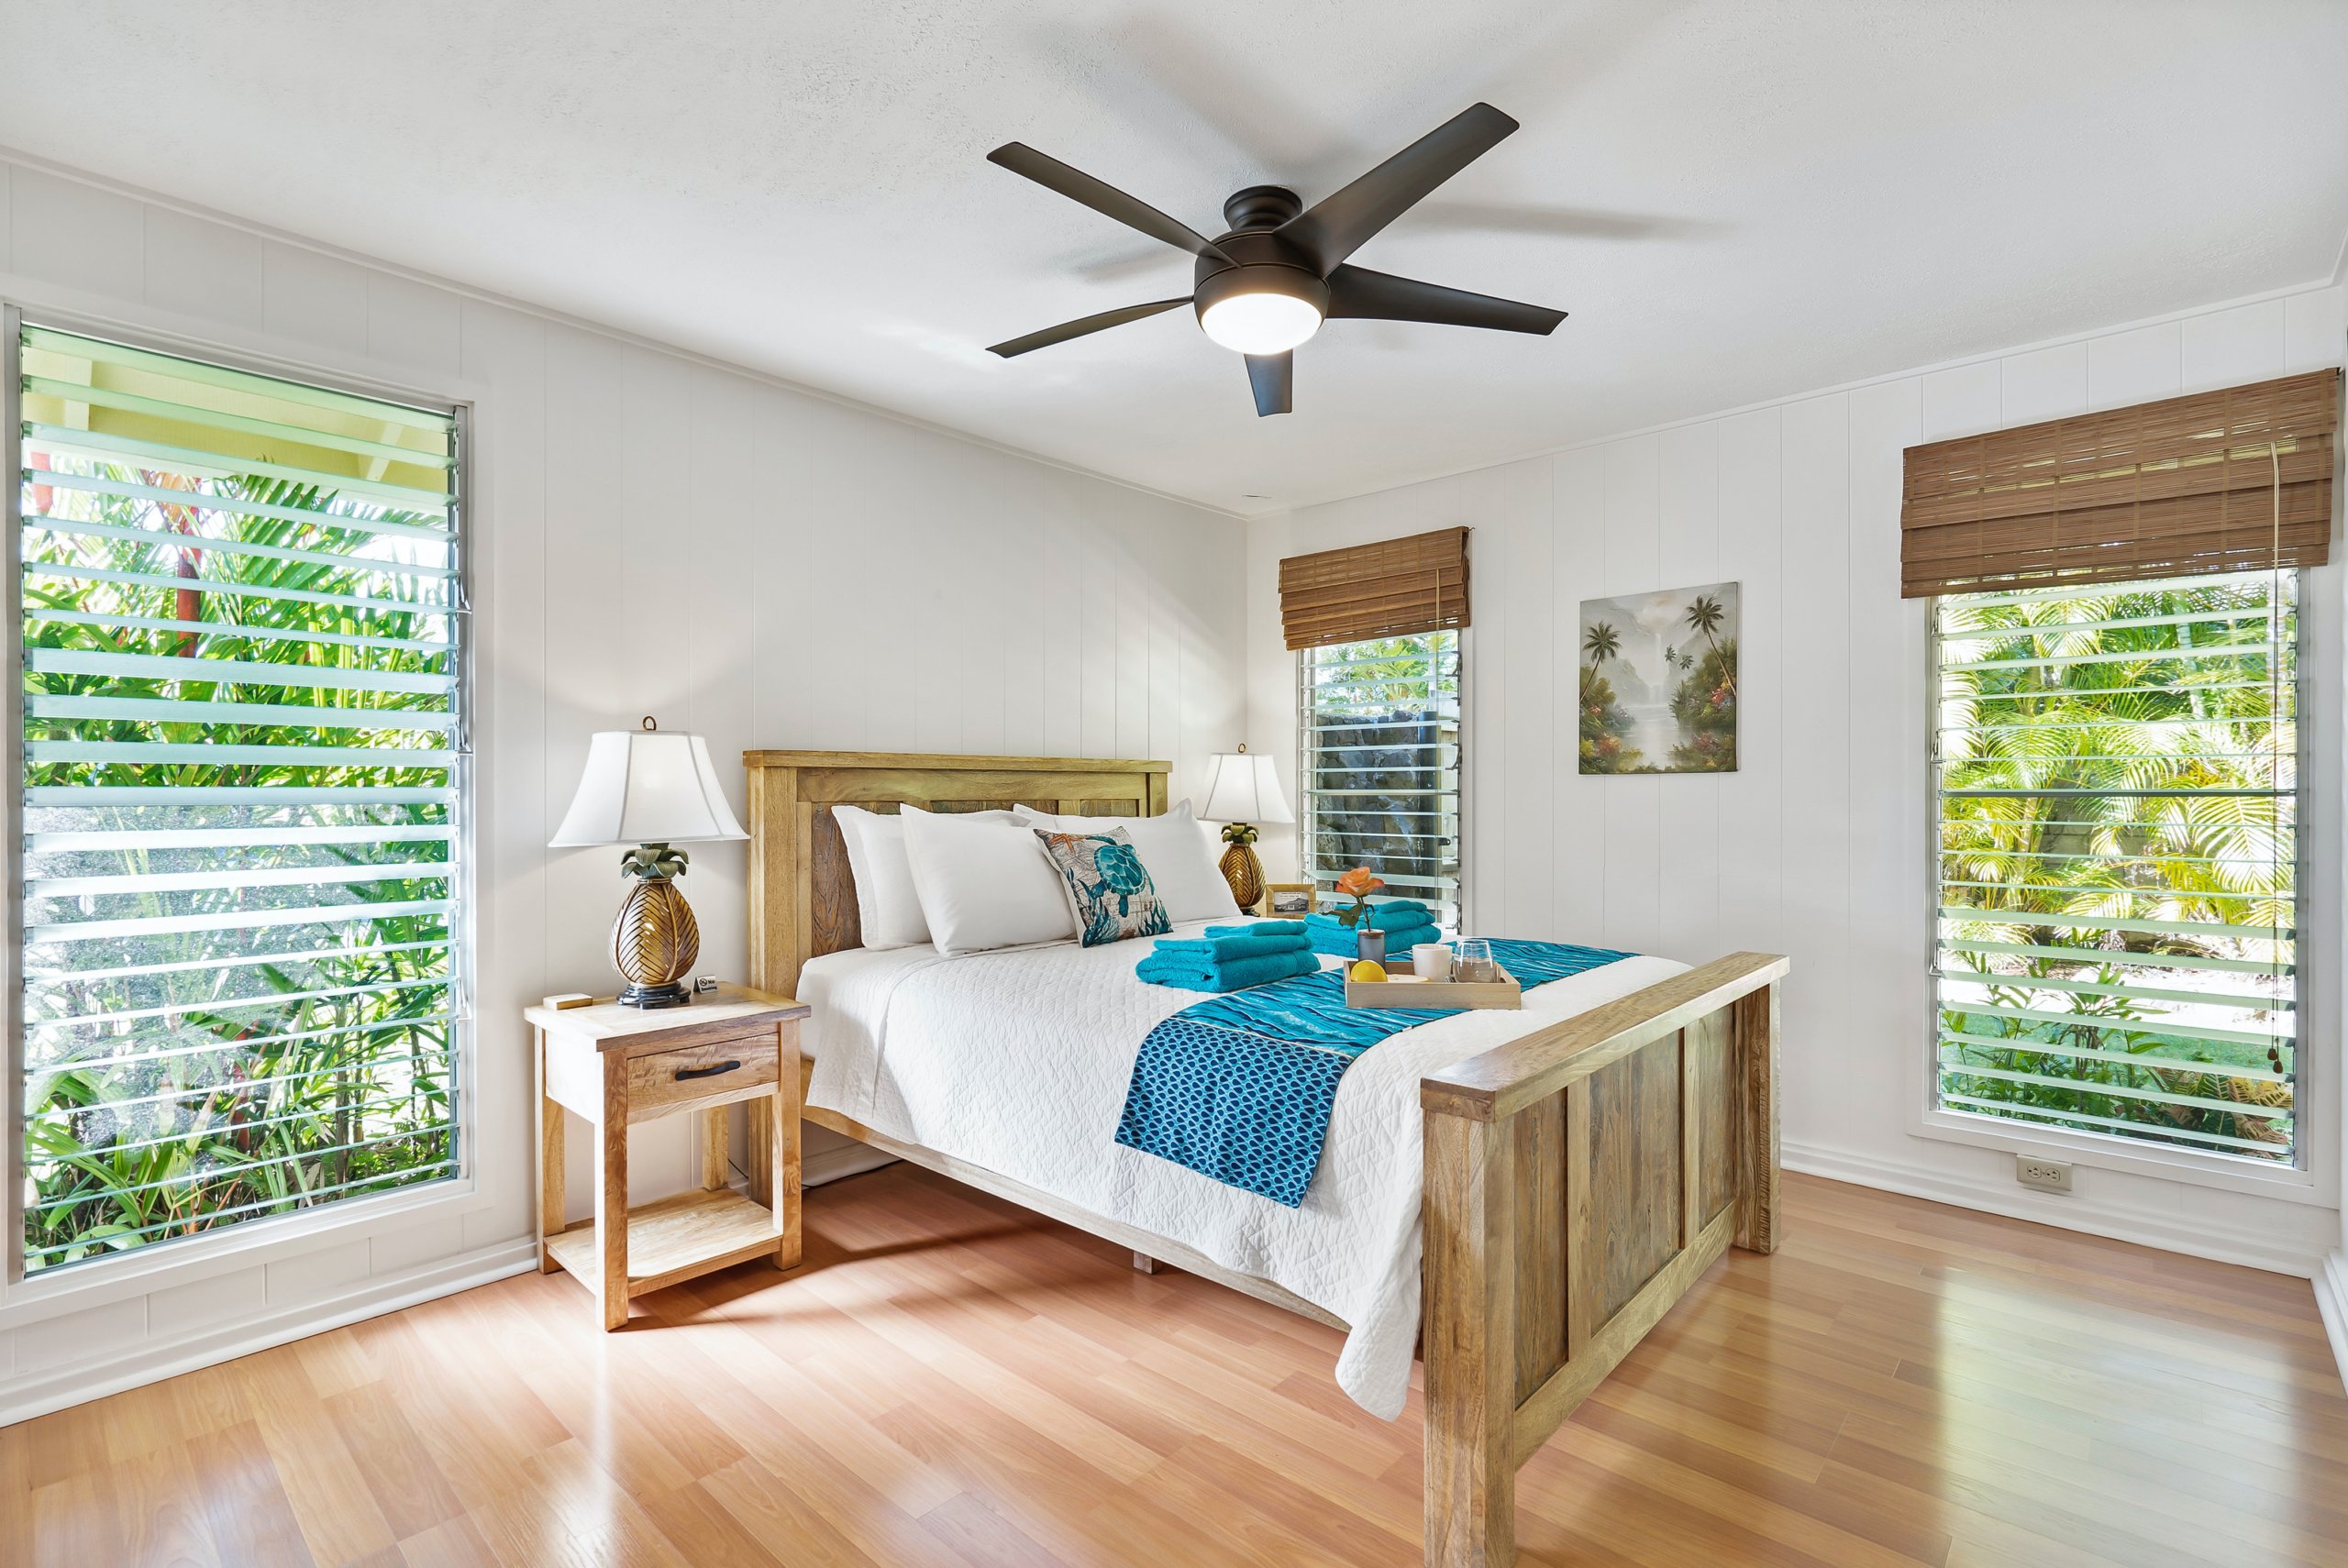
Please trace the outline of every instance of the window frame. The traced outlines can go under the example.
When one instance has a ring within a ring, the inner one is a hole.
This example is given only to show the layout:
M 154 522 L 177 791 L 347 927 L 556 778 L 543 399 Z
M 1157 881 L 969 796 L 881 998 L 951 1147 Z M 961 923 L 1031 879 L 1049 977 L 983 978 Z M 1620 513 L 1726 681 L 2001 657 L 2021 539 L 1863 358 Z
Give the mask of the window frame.
M 1434 635 L 1446 631 L 1457 638 L 1458 733 L 1456 749 L 1457 845 L 1458 878 L 1453 900 L 1460 934 L 1471 930 L 1472 851 L 1472 682 L 1470 679 L 1472 626 L 1458 626 L 1401 635 Z M 1292 714 L 1297 740 L 1291 758 L 1296 792 L 1297 869 L 1301 879 L 1320 884 L 1311 872 L 1309 861 L 1312 731 L 1305 698 L 1312 657 L 1323 650 L 1318 646 L 1295 649 L 1291 674 Z M 1401 896 L 1412 896 L 1408 889 L 1389 889 Z M 1360 640 L 1367 641 L 1395 640 L 1390 636 Z M 1322 645 L 1335 648 L 1348 644 Z
M 362 1238 L 412 1223 L 426 1213 L 462 1215 L 491 1204 L 480 1180 L 480 849 L 482 762 L 475 747 L 487 686 L 480 672 L 478 501 L 472 483 L 477 402 L 472 395 L 365 376 L 41 303 L 15 293 L 0 298 L 0 429 L 11 443 L 11 482 L 0 487 L 0 523 L 15 552 L 21 531 L 21 483 L 16 481 L 21 409 L 20 335 L 26 325 L 103 338 L 127 347 L 362 397 L 450 412 L 455 447 L 449 513 L 458 609 L 452 616 L 457 727 L 453 734 L 450 944 L 451 1124 L 456 1168 L 441 1178 L 223 1228 L 216 1232 L 28 1273 L 23 1248 L 25 1209 L 21 1093 L 25 1030 L 22 953 L 24 909 L 22 591 L 19 574 L 11 573 L 1 625 L 14 670 L 0 707 L 10 738 L 0 749 L 0 823 L 9 841 L 0 852 L 0 1117 L 8 1149 L 0 1158 L 0 1221 L 10 1240 L 0 1261 L 0 1328 L 50 1317 L 64 1299 L 93 1306 L 157 1289 L 162 1282 L 199 1279 L 315 1251 L 327 1234 Z M 381 1277 L 371 1268 L 357 1288 Z
M 2332 1143 L 2331 1054 L 2321 1046 L 2324 1024 L 2315 1019 L 2314 963 L 2329 960 L 2331 944 L 2317 945 L 2314 939 L 2330 933 L 2311 928 L 2314 857 L 2310 837 L 2320 798 L 2308 766 L 2318 738 L 2331 739 L 2331 732 L 2313 704 L 2316 607 L 2309 569 L 2293 567 L 2294 616 L 2292 694 L 2295 718 L 2294 918 L 2297 931 L 2294 983 L 2298 1077 L 2293 1160 L 2263 1163 L 2210 1151 L 1945 1109 L 1939 1100 L 1940 1007 L 1934 973 L 1939 947 L 1943 763 L 1937 738 L 1943 641 L 1936 595 L 1914 600 L 1922 617 L 1921 683 L 1924 790 L 1922 800 L 1922 1013 L 1919 1047 L 1911 1054 L 1913 1113 L 1908 1130 L 1914 1136 L 2015 1154 L 2043 1155 L 2087 1166 L 2328 1208 L 2337 1188 L 2328 1178 Z M 2118 585 L 2089 583 L 2082 592 Z

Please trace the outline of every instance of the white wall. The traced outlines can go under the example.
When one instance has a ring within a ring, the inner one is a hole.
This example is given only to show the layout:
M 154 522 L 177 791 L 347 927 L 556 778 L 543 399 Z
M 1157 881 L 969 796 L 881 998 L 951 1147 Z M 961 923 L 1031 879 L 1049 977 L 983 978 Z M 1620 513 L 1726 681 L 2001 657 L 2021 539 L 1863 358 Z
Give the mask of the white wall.
M 2305 1275 L 2339 1237 L 2339 1124 L 2340 944 L 2342 567 L 2309 573 L 2309 755 L 2336 762 L 2309 779 L 2311 926 L 2300 949 L 2314 980 L 2302 1097 L 2317 1167 L 2294 1179 L 2245 1190 L 2184 1185 L 2126 1168 L 2081 1165 L 2074 1198 L 2046 1198 L 2016 1186 L 2010 1153 L 1922 1136 L 1928 992 L 1924 602 L 1897 596 L 1901 450 L 1908 445 L 2342 363 L 2343 291 L 2337 284 L 1892 378 L 1301 511 L 1250 528 L 1250 741 L 1294 766 L 1292 659 L 1279 641 L 1276 567 L 1282 556 L 1463 523 L 1472 525 L 1473 625 L 1468 648 L 1469 909 L 1480 931 L 1608 944 L 1696 962 L 1740 948 L 1788 952 L 1783 1138 L 1789 1165 L 1855 1181 Z M 1580 600 L 1727 580 L 1744 584 L 1741 770 L 1723 776 L 1584 778 L 1577 774 L 1576 630 Z M 1293 873 L 1294 834 L 1268 831 L 1261 848 L 1276 877 Z
M 1242 608 L 1227 580 L 1241 534 L 1235 520 L 838 403 L 755 377 L 49 172 L 0 160 L 0 300 L 474 404 L 481 950 L 471 1187 L 345 1215 L 329 1235 L 249 1227 L 220 1248 L 167 1249 L 0 1294 L 0 1421 L 520 1267 L 532 1228 L 531 1064 L 519 1009 L 549 990 L 611 988 L 602 942 L 621 894 L 615 851 L 550 853 L 542 847 L 575 781 L 590 732 L 656 713 L 665 727 L 704 732 L 721 760 L 755 746 L 1170 757 L 1177 796 L 1196 787 L 1199 760 L 1240 732 Z M 698 848 L 686 887 L 703 930 L 703 972 L 738 977 L 746 970 L 743 845 Z M 638 1132 L 630 1174 L 639 1198 L 692 1179 L 681 1123 Z M 574 1138 L 574 1195 L 586 1193 L 583 1140 Z

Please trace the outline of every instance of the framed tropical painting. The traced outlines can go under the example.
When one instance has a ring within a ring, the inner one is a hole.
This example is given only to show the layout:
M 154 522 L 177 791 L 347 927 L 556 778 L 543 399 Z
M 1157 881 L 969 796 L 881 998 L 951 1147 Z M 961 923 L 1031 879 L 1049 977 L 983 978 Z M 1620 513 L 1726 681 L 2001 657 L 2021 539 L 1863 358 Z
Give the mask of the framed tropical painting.
M 1579 613 L 1579 772 L 1585 775 L 1734 771 L 1736 763 L 1740 584 L 1731 582 L 1582 602 Z

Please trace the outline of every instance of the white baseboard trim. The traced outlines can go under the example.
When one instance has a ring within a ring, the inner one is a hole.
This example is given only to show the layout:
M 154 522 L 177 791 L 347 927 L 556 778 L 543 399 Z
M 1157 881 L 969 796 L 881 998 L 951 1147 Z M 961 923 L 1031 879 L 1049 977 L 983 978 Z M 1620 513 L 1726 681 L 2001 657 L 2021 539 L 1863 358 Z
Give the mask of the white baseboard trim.
M 2167 1251 L 2302 1278 L 2315 1277 L 2323 1260 L 2320 1254 L 2247 1238 L 2216 1235 L 2207 1227 L 2181 1224 L 2160 1214 L 2096 1204 L 2069 1197 L 2040 1197 L 2018 1190 L 2009 1192 L 1956 1178 L 1926 1167 L 1787 1142 L 1781 1145 L 1781 1165 L 1786 1169 L 1978 1211 L 2070 1230 Z
M 2348 1386 L 2348 1250 L 2331 1252 L 2322 1261 L 2313 1275 L 2314 1295 L 2343 1385 Z
M 856 1143 L 846 1143 L 839 1147 L 804 1154 L 803 1158 L 802 1187 L 813 1187 L 897 1163 L 896 1157 L 874 1147 Z
M 536 1266 L 536 1242 L 523 1238 L 481 1249 L 393 1276 L 369 1280 L 348 1292 L 218 1328 L 172 1339 L 143 1341 L 128 1353 L 105 1360 L 75 1364 L 52 1374 L 0 1383 L 0 1427 L 217 1364 L 527 1271 Z

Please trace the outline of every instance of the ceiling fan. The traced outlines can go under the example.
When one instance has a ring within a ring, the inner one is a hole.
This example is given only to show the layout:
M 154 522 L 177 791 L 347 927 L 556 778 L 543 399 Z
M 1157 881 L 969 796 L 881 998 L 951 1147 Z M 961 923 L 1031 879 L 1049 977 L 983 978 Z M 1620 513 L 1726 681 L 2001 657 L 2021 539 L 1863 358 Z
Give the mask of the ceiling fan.
M 1196 257 L 1194 293 L 1103 312 L 994 345 L 989 351 L 1007 359 L 1190 304 L 1209 338 L 1245 356 L 1259 417 L 1292 411 L 1292 353 L 1328 319 L 1349 317 L 1431 323 L 1547 335 L 1567 313 L 1370 271 L 1346 262 L 1348 255 L 1518 127 L 1518 121 L 1479 102 L 1308 210 L 1294 192 L 1273 184 L 1242 188 L 1223 204 L 1228 231 L 1212 242 L 1176 219 L 1069 165 L 1015 141 L 992 150 L 988 160 Z

